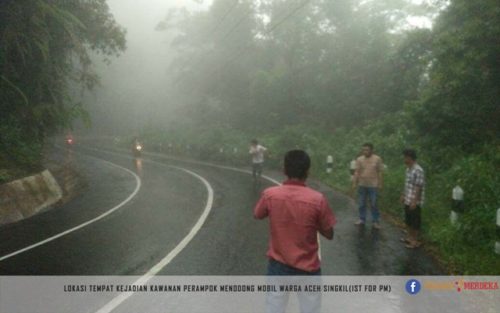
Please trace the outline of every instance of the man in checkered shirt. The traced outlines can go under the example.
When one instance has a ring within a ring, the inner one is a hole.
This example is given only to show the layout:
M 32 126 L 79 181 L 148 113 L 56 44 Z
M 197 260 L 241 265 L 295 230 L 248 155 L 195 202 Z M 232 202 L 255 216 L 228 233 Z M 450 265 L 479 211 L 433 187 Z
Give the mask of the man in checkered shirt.
M 411 149 L 406 149 L 403 152 L 404 162 L 407 168 L 406 173 L 405 185 L 403 194 L 401 196 L 401 201 L 404 205 L 405 217 L 405 222 L 409 229 L 408 237 L 402 239 L 402 241 L 406 243 L 406 247 L 412 249 L 419 247 L 421 243 L 418 239 L 421 226 L 421 208 L 424 202 L 425 180 L 424 170 L 422 168 L 417 162 L 417 156 L 415 150 Z

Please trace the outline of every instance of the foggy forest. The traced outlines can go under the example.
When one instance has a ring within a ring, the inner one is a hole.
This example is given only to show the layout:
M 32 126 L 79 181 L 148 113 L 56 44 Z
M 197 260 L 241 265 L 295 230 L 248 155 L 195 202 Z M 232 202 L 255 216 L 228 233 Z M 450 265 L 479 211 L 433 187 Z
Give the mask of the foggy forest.
M 397 221 L 401 219 L 401 205 L 397 202 L 405 179 L 401 151 L 409 147 L 417 150 L 427 178 L 426 201 L 422 234 L 430 253 L 437 256 L 451 273 L 498 275 L 500 258 L 492 252 L 496 236 L 495 219 L 500 202 L 500 104 L 500 6 L 497 0 L 196 0 L 189 1 L 77 0 L 1 0 L 0 10 L 0 183 L 7 183 L 44 169 L 46 147 L 56 138 L 70 134 L 76 140 L 97 140 L 113 147 L 128 149 L 132 138 L 140 138 L 145 151 L 164 153 L 183 158 L 241 167 L 247 166 L 249 142 L 256 137 L 268 150 L 267 168 L 280 170 L 283 154 L 290 149 L 304 149 L 312 158 L 311 176 L 347 195 L 351 192 L 349 165 L 365 142 L 371 142 L 385 163 L 384 184 L 379 201 L 383 211 Z M 458 185 L 464 189 L 464 208 L 459 226 L 449 223 L 452 189 Z M 333 157 L 333 171 L 325 171 L 327 156 Z

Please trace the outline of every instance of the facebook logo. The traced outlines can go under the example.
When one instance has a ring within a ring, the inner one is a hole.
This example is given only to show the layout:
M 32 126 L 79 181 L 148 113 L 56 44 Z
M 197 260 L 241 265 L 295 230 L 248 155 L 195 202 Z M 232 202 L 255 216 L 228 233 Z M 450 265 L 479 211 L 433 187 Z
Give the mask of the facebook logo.
M 406 284 L 406 290 L 409 294 L 414 295 L 418 294 L 419 293 L 421 289 L 421 285 L 419 281 L 414 279 L 410 279 Z

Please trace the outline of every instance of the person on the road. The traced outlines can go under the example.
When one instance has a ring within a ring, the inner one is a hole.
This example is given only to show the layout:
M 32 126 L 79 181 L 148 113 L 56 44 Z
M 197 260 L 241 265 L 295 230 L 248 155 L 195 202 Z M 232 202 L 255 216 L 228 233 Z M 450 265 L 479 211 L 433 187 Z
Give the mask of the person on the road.
M 260 145 L 256 139 L 253 139 L 251 142 L 249 153 L 252 157 L 252 173 L 254 180 L 261 177 L 262 173 L 263 166 L 264 160 L 264 153 L 268 150 L 264 146 Z
M 306 152 L 301 150 L 293 150 L 286 153 L 284 160 L 284 172 L 288 179 L 280 186 L 271 187 L 263 191 L 262 195 L 254 209 L 254 216 L 257 220 L 269 217 L 270 239 L 267 253 L 268 261 L 267 275 L 272 284 L 320 284 L 321 267 L 319 253 L 319 233 L 329 240 L 333 239 L 336 220 L 326 198 L 320 193 L 306 186 L 305 182 L 308 176 L 311 161 Z M 321 312 L 321 293 L 298 292 L 298 296 L 301 312 Z M 267 296 L 267 306 L 268 312 L 277 313 L 285 312 L 289 296 L 288 292 L 270 292 Z M 297 275 L 304 278 L 294 280 Z
M 73 145 L 74 141 L 72 134 L 67 134 L 66 137 L 65 141 L 68 146 L 69 146 Z
M 138 137 L 134 137 L 131 143 L 131 148 L 133 156 L 136 157 L 136 158 L 141 156 L 142 145 L 140 142 Z
M 354 224 L 362 226 L 366 223 L 366 209 L 369 200 L 369 202 L 372 214 L 373 226 L 376 229 L 380 229 L 380 214 L 377 203 L 378 192 L 382 189 L 383 183 L 383 163 L 381 158 L 373 153 L 373 144 L 369 143 L 365 143 L 362 147 L 362 155 L 356 159 L 356 167 L 352 187 L 354 191 L 357 186 L 358 190 L 359 220 Z
M 421 166 L 417 163 L 417 155 L 415 150 L 411 149 L 407 149 L 403 150 L 404 162 L 407 168 L 406 171 L 406 176 L 404 190 L 401 196 L 401 201 L 404 205 L 405 218 L 405 222 L 409 230 L 409 236 L 401 239 L 406 243 L 406 247 L 412 249 L 419 247 L 421 244 L 418 237 L 421 226 L 421 209 L 424 201 L 425 179 L 424 171 Z
M 286 153 L 284 160 L 284 171 L 288 179 L 280 186 L 271 187 L 263 191 L 262 195 L 254 209 L 254 218 L 259 219 L 270 218 L 270 240 L 267 255 L 269 259 L 268 275 L 320 274 L 320 262 L 318 254 L 318 243 L 317 236 L 318 232 L 329 240 L 333 239 L 334 232 L 333 228 L 336 220 L 325 196 L 305 185 L 310 166 L 310 159 L 306 152 L 301 150 L 293 150 Z

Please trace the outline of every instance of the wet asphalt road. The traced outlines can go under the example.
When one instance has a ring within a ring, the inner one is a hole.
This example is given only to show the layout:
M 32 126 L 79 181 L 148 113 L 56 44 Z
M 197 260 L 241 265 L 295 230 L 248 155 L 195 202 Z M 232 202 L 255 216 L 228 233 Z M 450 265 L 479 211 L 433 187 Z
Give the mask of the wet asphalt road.
M 200 217 L 207 203 L 208 189 L 199 179 L 173 166 L 186 168 L 207 180 L 214 192 L 214 201 L 207 219 L 196 235 L 159 274 L 168 275 L 263 275 L 266 269 L 267 221 L 253 220 L 252 209 L 262 189 L 273 184 L 264 180 L 259 188 L 255 188 L 250 175 L 225 169 L 147 154 L 138 163 L 127 153 L 98 150 L 76 146 L 73 152 L 57 149 L 53 158 L 76 165 L 87 180 L 88 188 L 79 196 L 62 206 L 42 213 L 20 222 L 0 227 L 0 258 L 90 220 L 110 210 L 129 196 L 137 186 L 136 177 L 117 165 L 135 172 L 141 179 L 141 188 L 131 200 L 107 216 L 73 232 L 42 245 L 0 261 L 0 275 L 140 275 L 145 273 L 178 245 L 188 234 Z M 355 227 L 356 213 L 351 199 L 312 180 L 308 185 L 325 193 L 338 219 L 334 241 L 322 240 L 323 274 L 328 275 L 425 275 L 444 274 L 441 268 L 422 250 L 409 251 L 399 242 L 400 230 L 385 222 L 381 231 L 373 231 L 369 224 L 364 228 Z M 284 178 L 271 172 L 272 177 L 280 181 Z

